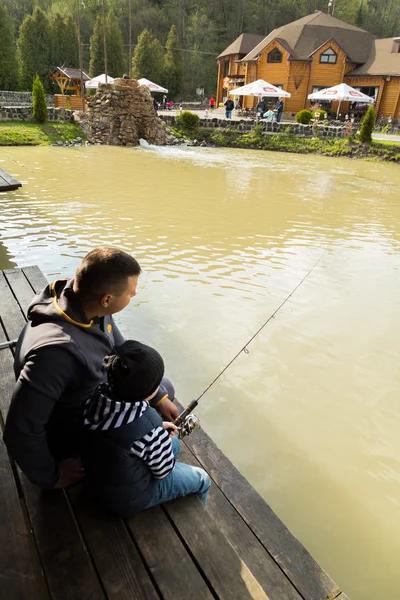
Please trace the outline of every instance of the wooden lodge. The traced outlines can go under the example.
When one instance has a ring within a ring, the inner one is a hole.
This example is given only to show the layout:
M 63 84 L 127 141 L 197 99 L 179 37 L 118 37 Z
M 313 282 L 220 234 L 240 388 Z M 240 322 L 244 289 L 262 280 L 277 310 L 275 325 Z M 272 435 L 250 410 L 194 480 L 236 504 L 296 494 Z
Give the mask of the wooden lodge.
M 202 430 L 198 428 L 182 444 L 180 456 L 183 461 L 206 468 L 213 481 L 205 511 L 197 497 L 187 497 L 152 508 L 131 519 L 123 520 L 111 517 L 96 509 L 84 484 L 73 486 L 66 491 L 58 490 L 43 491 L 31 484 L 8 456 L 4 443 L 0 439 L 0 599 L 9 600 L 271 600 L 348 600 L 346 596 L 284 525 L 273 511 Z M 0 428 L 4 427 L 10 400 L 15 383 L 13 369 L 13 347 L 3 343 L 17 338 L 26 320 L 27 309 L 34 294 L 48 283 L 37 267 L 0 271 Z
M 61 90 L 61 94 L 55 94 L 55 106 L 58 107 L 68 108 L 74 110 L 82 110 L 82 98 L 81 93 L 82 81 L 83 79 L 83 83 L 91 79 L 86 73 L 82 71 L 82 78 L 80 69 L 65 67 L 57 67 L 54 72 L 50 75 L 50 79 L 55 80 Z
M 242 34 L 217 57 L 218 66 L 217 105 L 225 100 L 232 89 L 259 79 L 263 79 L 291 93 L 291 98 L 285 100 L 285 111 L 294 114 L 303 109 L 310 107 L 309 94 L 344 82 L 375 99 L 375 105 L 378 116 L 400 119 L 400 38 L 377 39 L 373 34 L 318 11 L 312 14 L 274 30 L 266 37 Z M 353 113 L 365 107 L 343 103 L 340 110 L 344 113 L 350 108 Z M 257 102 L 257 98 L 243 97 L 243 107 L 252 108 Z M 337 112 L 337 102 L 328 103 L 324 106 L 330 112 Z

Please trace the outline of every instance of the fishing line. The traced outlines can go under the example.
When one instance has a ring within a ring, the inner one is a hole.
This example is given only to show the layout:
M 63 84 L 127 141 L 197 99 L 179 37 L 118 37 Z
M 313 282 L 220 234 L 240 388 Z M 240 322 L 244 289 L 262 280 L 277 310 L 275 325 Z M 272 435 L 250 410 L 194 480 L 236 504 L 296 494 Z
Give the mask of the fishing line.
M 198 402 L 227 370 L 240 355 L 242 353 L 249 354 L 248 347 L 251 343 L 266 326 L 270 322 L 286 303 L 295 293 L 316 267 L 326 254 L 326 250 L 316 262 L 286 298 L 282 302 L 277 308 L 269 317 L 265 322 L 248 341 L 237 353 L 232 359 L 217 376 L 204 390 L 194 402 L 198 403 Z M 210 401 L 204 409 L 203 414 L 209 407 L 211 403 Z
M 32 170 L 24 164 L 6 153 L 2 150 L 1 152 L 8 158 L 20 166 L 21 166 L 27 170 L 31 173 L 37 175 L 37 173 L 36 172 Z

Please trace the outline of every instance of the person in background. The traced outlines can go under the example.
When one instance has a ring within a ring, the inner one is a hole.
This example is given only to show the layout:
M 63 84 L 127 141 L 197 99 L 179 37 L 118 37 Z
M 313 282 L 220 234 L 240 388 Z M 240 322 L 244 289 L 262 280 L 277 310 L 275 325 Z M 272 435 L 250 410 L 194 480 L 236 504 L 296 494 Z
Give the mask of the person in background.
M 167 96 L 164 94 L 162 98 L 162 107 L 165 111 L 167 107 Z
M 215 106 L 215 100 L 213 96 L 212 96 L 209 102 L 209 108 L 211 112 L 214 110 Z
M 234 108 L 234 103 L 232 99 L 228 98 L 224 104 L 225 104 L 225 115 L 227 119 L 231 119 L 232 117 L 232 112 Z
M 16 346 L 14 368 L 16 383 L 4 431 L 4 441 L 11 455 L 31 482 L 43 488 L 66 488 L 84 477 L 80 459 L 82 425 L 81 418 L 83 405 L 106 376 L 103 365 L 104 357 L 113 353 L 116 346 L 122 345 L 124 340 L 112 316 L 125 308 L 135 295 L 141 269 L 137 261 L 129 254 L 116 248 L 102 247 L 93 250 L 82 260 L 73 279 L 61 279 L 50 284 L 34 297 L 28 311 L 28 321 L 21 333 Z M 175 397 L 171 383 L 164 379 L 152 403 L 166 420 L 173 421 L 180 414 L 171 400 Z
M 205 506 L 211 480 L 203 469 L 176 462 L 180 444 L 177 434 L 177 427 L 172 423 L 164 421 L 149 403 L 156 394 L 164 373 L 163 359 L 156 350 L 139 342 L 129 340 L 115 350 L 115 354 L 105 357 L 104 362 L 108 380 L 99 386 L 85 404 L 83 415 L 84 426 L 82 459 L 88 481 L 93 485 L 97 501 L 106 509 L 120 517 L 128 518 L 147 508 L 190 494 L 197 494 Z
M 279 122 L 281 121 L 282 113 L 283 113 L 284 103 L 282 98 L 279 98 L 277 102 L 275 107 L 276 111 L 276 121 Z
M 257 110 L 257 114 L 262 117 L 262 115 L 266 112 L 267 108 L 265 98 L 263 98 L 259 100 L 256 110 Z
M 172 110 L 174 105 L 173 101 L 171 99 L 168 104 L 168 110 Z
M 153 105 L 156 112 L 157 113 L 159 106 L 157 100 L 156 101 L 155 97 L 153 97 Z

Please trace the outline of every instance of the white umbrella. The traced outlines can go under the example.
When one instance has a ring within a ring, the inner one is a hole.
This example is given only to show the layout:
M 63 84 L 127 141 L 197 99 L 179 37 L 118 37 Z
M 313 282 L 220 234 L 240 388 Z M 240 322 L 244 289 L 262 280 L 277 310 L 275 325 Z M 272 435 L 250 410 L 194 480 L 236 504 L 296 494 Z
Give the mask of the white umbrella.
M 261 79 L 253 82 L 239 88 L 234 89 L 229 92 L 230 95 L 243 95 L 247 96 L 270 97 L 280 97 L 287 98 L 291 97 L 291 94 Z
M 105 73 L 95 77 L 85 82 L 85 87 L 88 89 L 97 89 L 99 84 L 102 83 L 106 83 L 106 77 Z M 107 83 L 113 83 L 114 79 L 111 76 L 107 75 Z
M 146 78 L 142 78 L 138 80 L 138 83 L 142 86 L 147 86 L 150 90 L 150 92 L 155 92 L 168 93 L 168 89 L 165 88 L 157 84 L 152 82 Z
M 340 106 L 342 101 L 346 101 L 368 103 L 374 103 L 375 99 L 368 96 L 344 83 L 328 88 L 323 89 L 317 92 L 308 95 L 308 99 L 313 100 L 338 100 L 339 102 L 337 113 L 338 117 Z

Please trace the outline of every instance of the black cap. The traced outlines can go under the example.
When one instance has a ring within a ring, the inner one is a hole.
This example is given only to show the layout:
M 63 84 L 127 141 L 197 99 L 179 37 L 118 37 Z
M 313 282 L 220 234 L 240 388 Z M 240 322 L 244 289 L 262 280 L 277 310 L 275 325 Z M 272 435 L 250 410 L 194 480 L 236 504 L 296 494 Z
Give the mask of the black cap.
M 164 373 L 164 363 L 160 354 L 154 349 L 137 341 L 129 340 L 122 345 L 116 348 L 116 354 L 104 358 L 104 365 L 106 369 L 109 383 L 116 398 L 121 400 L 134 402 L 144 400 L 153 394 L 160 384 Z

